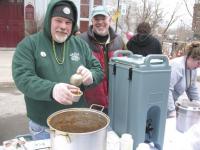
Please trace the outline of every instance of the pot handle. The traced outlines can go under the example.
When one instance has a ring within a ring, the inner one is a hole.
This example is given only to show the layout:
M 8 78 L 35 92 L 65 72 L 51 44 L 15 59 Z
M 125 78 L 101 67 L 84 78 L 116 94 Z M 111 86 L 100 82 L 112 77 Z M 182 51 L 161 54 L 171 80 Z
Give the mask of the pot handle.
M 71 143 L 71 140 L 69 135 L 68 134 L 65 136 L 68 143 Z
M 64 134 L 60 133 L 59 131 L 55 130 L 54 132 L 54 136 L 59 136 L 62 137 L 62 140 L 68 143 L 71 143 L 71 141 L 70 137 L 68 133 Z M 56 137 L 54 137 L 54 138 L 55 138 Z
M 51 129 L 49 130 L 51 137 L 52 135 L 54 139 L 57 135 L 58 136 L 62 137 L 62 139 L 68 143 L 71 143 L 71 140 L 69 134 L 67 133 L 64 134 L 59 131 L 54 129 Z
M 96 104 L 92 104 L 90 107 L 90 109 L 95 109 L 92 107 L 97 107 L 98 109 L 98 107 L 102 109 L 100 109 L 101 113 L 104 109 L 104 106 Z

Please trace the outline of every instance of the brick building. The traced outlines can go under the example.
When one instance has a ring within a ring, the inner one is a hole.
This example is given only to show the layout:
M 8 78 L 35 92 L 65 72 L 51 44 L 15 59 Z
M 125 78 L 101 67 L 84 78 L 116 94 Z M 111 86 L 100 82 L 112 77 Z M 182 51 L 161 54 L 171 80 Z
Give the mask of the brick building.
M 15 47 L 20 40 L 25 36 L 33 33 L 36 32 L 41 29 L 44 17 L 45 12 L 47 8 L 47 6 L 50 0 L 0 0 L 0 47 Z M 72 1 L 76 4 L 78 11 L 78 24 L 82 32 L 87 30 L 89 23 L 89 17 L 91 13 L 92 8 L 97 5 L 105 5 L 106 0 L 74 0 Z

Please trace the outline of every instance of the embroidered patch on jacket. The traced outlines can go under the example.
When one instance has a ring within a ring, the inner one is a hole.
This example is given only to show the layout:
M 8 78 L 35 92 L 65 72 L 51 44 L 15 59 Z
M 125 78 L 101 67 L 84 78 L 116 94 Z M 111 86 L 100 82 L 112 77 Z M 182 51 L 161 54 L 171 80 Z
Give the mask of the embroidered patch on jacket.
M 76 52 L 72 53 L 70 55 L 72 61 L 79 61 L 80 59 L 80 54 Z

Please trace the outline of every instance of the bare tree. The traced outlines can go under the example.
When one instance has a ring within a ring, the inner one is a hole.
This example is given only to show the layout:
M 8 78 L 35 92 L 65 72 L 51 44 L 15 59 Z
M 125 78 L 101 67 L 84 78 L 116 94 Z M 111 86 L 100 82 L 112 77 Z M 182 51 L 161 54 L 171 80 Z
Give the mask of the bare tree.
M 154 29 L 158 27 L 161 21 L 162 23 L 163 19 L 163 10 L 161 10 L 160 5 L 161 4 L 156 1 L 157 2 L 153 5 L 155 5 L 154 8 L 153 15 L 152 15 L 150 23 L 151 23 L 152 30 L 154 31 Z
M 188 13 L 192 18 L 193 16 L 190 10 L 187 2 L 185 1 L 187 0 L 183 0 L 184 3 Z
M 171 25 L 175 23 L 179 17 L 180 16 L 176 16 L 177 11 L 178 7 L 177 9 L 178 5 L 174 8 L 173 12 L 170 17 L 169 21 L 167 22 L 166 26 L 163 31 L 162 33 L 162 37 L 163 37 Z
M 127 31 L 131 31 L 134 32 L 136 28 L 139 23 L 145 21 L 150 23 L 152 30 L 153 34 L 158 33 L 158 27 L 162 26 L 161 38 L 162 36 L 163 38 L 165 33 L 166 34 L 168 29 L 177 21 L 180 16 L 177 15 L 178 9 L 180 6 L 180 4 L 176 6 L 172 12 L 168 12 L 167 15 L 171 14 L 169 19 L 167 21 L 164 12 L 164 8 L 161 7 L 161 4 L 159 0 L 138 0 L 132 1 L 128 0 L 124 0 L 123 3 L 125 3 L 127 6 L 127 12 L 125 16 L 120 16 L 118 20 L 119 20 L 118 25 L 117 23 L 118 32 L 120 32 L 123 37 L 125 37 L 124 35 Z M 165 24 L 163 29 L 163 27 L 163 20 L 165 20 Z
M 159 1 L 155 0 L 157 1 L 151 0 L 153 1 L 147 0 L 141 0 L 137 1 L 131 1 L 128 6 L 127 8 L 127 12 L 126 16 L 122 16 L 119 20 L 118 28 L 124 33 L 125 32 L 130 31 L 134 31 L 138 23 L 139 24 L 141 22 L 149 22 L 152 28 L 152 31 L 154 31 L 159 25 L 162 22 L 163 18 L 164 11 L 160 6 L 160 5 Z

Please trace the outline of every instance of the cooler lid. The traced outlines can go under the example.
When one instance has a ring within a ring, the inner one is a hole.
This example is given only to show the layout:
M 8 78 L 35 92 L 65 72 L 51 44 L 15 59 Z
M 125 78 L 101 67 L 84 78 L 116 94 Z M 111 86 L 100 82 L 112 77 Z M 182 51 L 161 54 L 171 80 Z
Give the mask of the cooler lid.
M 132 57 L 125 57 L 127 56 L 123 57 L 112 57 L 111 60 L 112 61 L 116 63 L 118 63 L 130 65 L 134 64 L 134 65 L 138 64 L 136 65 L 140 65 L 144 64 L 144 57 L 140 55 L 135 56 L 134 54 L 134 58 Z
M 113 56 L 110 60 L 110 62 L 115 63 L 126 65 L 137 67 L 156 67 L 154 66 L 161 67 L 168 67 L 169 65 L 168 59 L 165 55 L 161 54 L 152 54 L 145 57 L 141 56 L 143 55 L 133 54 L 131 51 L 127 50 L 118 50 L 116 51 L 115 51 Z
M 144 57 L 140 55 L 135 55 L 131 57 L 112 57 L 111 60 L 112 61 L 116 63 L 118 63 L 128 65 L 136 65 L 140 66 L 141 65 L 145 65 L 146 63 L 146 57 Z M 163 60 L 159 59 L 152 59 L 148 62 L 153 65 L 154 64 L 159 64 L 163 63 Z
M 138 64 L 140 65 L 144 63 L 144 57 L 142 55 L 134 54 L 130 51 L 128 50 L 118 50 L 114 52 L 113 57 L 109 60 L 115 63 L 126 64 L 130 65 L 133 64 Z

